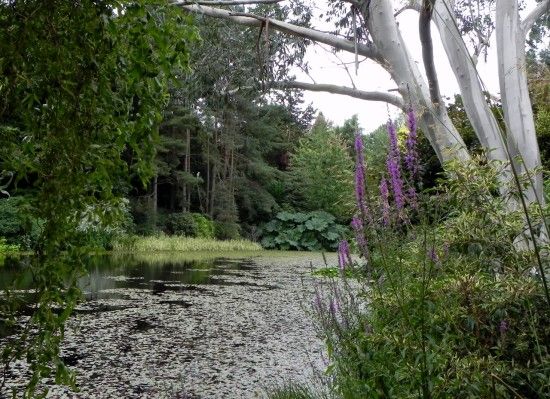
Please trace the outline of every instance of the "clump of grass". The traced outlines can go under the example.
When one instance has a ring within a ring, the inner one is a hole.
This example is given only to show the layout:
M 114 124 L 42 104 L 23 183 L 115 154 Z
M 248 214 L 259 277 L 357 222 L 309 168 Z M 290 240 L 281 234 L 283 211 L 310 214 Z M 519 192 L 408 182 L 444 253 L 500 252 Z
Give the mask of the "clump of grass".
M 335 278 L 340 277 L 343 275 L 348 278 L 355 278 L 361 276 L 360 272 L 354 269 L 348 268 L 342 271 L 337 267 L 325 267 L 318 269 L 311 272 L 312 276 L 324 277 Z
M 212 239 L 202 238 L 194 238 L 179 236 L 161 236 L 157 237 L 134 237 L 131 239 L 127 239 L 116 242 L 113 246 L 114 251 L 159 252 L 169 251 L 196 252 L 204 251 L 213 252 L 240 251 L 259 251 L 263 248 L 257 243 L 242 239 L 221 241 Z
M 269 399 L 319 399 L 321 396 L 313 391 L 310 387 L 302 384 L 287 382 L 287 383 L 269 389 L 267 394 Z

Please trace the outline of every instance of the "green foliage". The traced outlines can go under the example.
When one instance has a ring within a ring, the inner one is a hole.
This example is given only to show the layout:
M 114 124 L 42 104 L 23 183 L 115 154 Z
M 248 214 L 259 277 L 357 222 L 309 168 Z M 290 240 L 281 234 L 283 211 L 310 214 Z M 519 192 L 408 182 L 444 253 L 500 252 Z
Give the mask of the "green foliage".
M 37 242 L 40 233 L 40 229 L 42 222 L 34 220 L 28 217 L 29 207 L 29 200 L 21 196 L 5 198 L 0 198 L 0 236 L 3 236 L 9 243 L 17 245 L 24 249 L 32 249 Z
M 470 163 L 452 163 L 447 166 L 447 176 L 432 193 L 432 198 L 422 198 L 419 219 L 423 222 L 396 230 L 371 226 L 367 235 L 372 250 L 368 260 L 369 276 L 358 285 L 334 283 L 327 293 L 318 288 L 315 310 L 321 331 L 326 341 L 330 362 L 327 372 L 332 378 L 334 388 L 342 398 L 370 397 L 375 398 L 439 398 L 546 397 L 550 395 L 548 372 L 550 365 L 550 312 L 539 276 L 532 271 L 536 263 L 534 253 L 516 246 L 524 225 L 524 215 L 507 210 L 505 201 L 513 199 L 498 195 L 497 176 L 501 165 L 476 159 Z M 536 225 L 541 221 L 534 209 L 531 216 Z
M 8 244 L 5 238 L 4 237 L 0 237 L 0 255 L 14 252 L 18 252 L 21 248 L 17 245 L 13 244 Z
M 343 272 L 337 267 L 324 267 L 313 271 L 311 275 L 315 276 L 333 278 L 341 277 L 343 275 L 348 278 L 358 277 L 358 271 L 351 268 L 346 268 Z
M 175 235 L 191 237 L 196 237 L 197 235 L 198 226 L 196 221 L 192 214 L 188 213 L 180 212 L 182 213 L 174 213 L 167 216 L 166 221 L 165 228 L 167 233 L 171 235 Z
M 511 268 L 521 264 L 523 260 L 517 258 L 521 255 L 512 244 L 517 237 L 521 237 L 524 228 L 525 218 L 520 207 L 515 212 L 508 209 L 507 201 L 516 201 L 513 187 L 503 188 L 510 190 L 510 196 L 503 198 L 499 193 L 499 182 L 498 177 L 502 172 L 502 165 L 495 162 L 487 162 L 481 157 L 475 157 L 472 161 L 464 164 L 457 162 L 447 164 L 446 179 L 441 181 L 439 188 L 441 193 L 432 200 L 441 202 L 443 198 L 446 206 L 444 214 L 445 218 L 435 230 L 439 241 L 454 245 L 452 249 L 465 253 L 475 251 L 483 262 L 487 265 L 498 264 L 502 267 Z M 442 212 L 442 205 L 432 205 L 432 209 L 438 209 Z M 534 221 L 541 218 L 534 216 L 539 212 L 531 212 Z
M 316 251 L 319 250 L 336 250 L 338 243 L 347 232 L 345 227 L 336 223 L 336 218 L 332 215 L 323 211 L 316 211 L 308 213 L 300 213 L 281 212 L 276 215 L 276 218 L 265 224 L 262 229 L 263 235 L 261 243 L 264 248 L 276 248 L 286 250 L 290 249 Z
M 110 225 L 124 216 L 120 206 L 121 184 L 131 172 L 142 182 L 152 175 L 151 163 L 162 109 L 167 101 L 168 82 L 185 70 L 188 58 L 188 44 L 197 37 L 190 19 L 162 0 L 100 1 L 31 0 L 0 2 L 0 170 L 15 176 L 15 182 L 30 187 L 33 193 L 25 224 L 43 220 L 31 265 L 37 302 L 28 324 L 28 334 L 11 337 L 2 354 L 4 361 L 25 357 L 32 373 L 24 397 L 35 397 L 37 385 L 42 378 L 50 376 L 57 382 L 74 386 L 74 380 L 59 357 L 59 345 L 63 338 L 65 322 L 81 295 L 76 283 L 83 270 L 82 226 L 81 219 L 90 212 L 104 225 Z M 1 316 L 13 322 L 17 316 L 17 300 L 13 299 Z M 14 185 L 7 187 L 2 191 L 13 191 Z
M 163 222 L 164 226 L 163 231 L 170 235 L 176 235 L 180 236 L 202 238 L 207 239 L 211 239 L 215 237 L 215 223 L 206 216 L 199 213 L 178 212 L 166 215 Z
M 309 134 L 301 140 L 297 149 L 291 158 L 291 163 L 294 192 L 304 210 L 312 211 L 323 210 L 332 214 L 342 221 L 346 221 L 351 218 L 353 211 L 353 172 L 354 164 L 344 140 L 330 129 L 330 125 L 323 121 L 318 120 Z
M 215 238 L 222 240 L 236 240 L 241 237 L 240 232 L 240 226 L 235 222 L 223 222 L 215 221 L 214 226 Z
M 213 221 L 206 216 L 202 214 L 196 213 L 191 214 L 195 222 L 197 227 L 196 232 L 196 237 L 199 238 L 210 239 L 214 238 L 215 234 L 215 226 Z
M 541 110 L 537 113 L 535 121 L 536 126 L 537 138 L 541 152 L 542 164 L 546 170 L 550 170 L 550 105 L 547 109 Z
M 355 156 L 355 150 L 354 148 L 355 138 L 357 134 L 363 134 L 363 130 L 359 124 L 358 115 L 356 114 L 350 118 L 344 121 L 343 126 L 337 126 L 333 129 L 337 135 L 340 136 L 346 145 L 349 154 L 353 157 Z
M 215 238 L 223 240 L 232 240 L 240 238 L 240 227 L 238 223 L 238 211 L 233 192 L 228 182 L 220 186 L 214 202 L 215 204 L 215 212 L 214 216 L 215 226 Z

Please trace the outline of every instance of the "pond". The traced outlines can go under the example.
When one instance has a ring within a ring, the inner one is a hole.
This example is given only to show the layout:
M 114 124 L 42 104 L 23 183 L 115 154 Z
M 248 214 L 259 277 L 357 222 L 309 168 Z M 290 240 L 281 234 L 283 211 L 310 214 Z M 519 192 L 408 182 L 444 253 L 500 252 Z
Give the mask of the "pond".
M 312 264 L 322 265 L 321 254 L 285 253 L 241 254 L 234 259 L 207 254 L 188 255 L 164 253 L 152 255 L 125 255 L 96 257 L 89 266 L 89 274 L 78 282 L 86 297 L 69 322 L 62 350 L 64 361 L 76 371 L 80 392 L 75 394 L 62 387 L 50 386 L 50 398 L 264 398 L 266 387 L 291 381 L 311 381 L 324 366 L 321 360 L 322 343 L 316 337 L 313 323 L 307 314 L 313 288 Z M 20 391 L 26 374 L 26 365 L 19 361 L 11 368 L 7 386 Z M 0 271 L 0 281 L 6 281 L 7 274 L 15 273 L 15 265 L 6 264 Z

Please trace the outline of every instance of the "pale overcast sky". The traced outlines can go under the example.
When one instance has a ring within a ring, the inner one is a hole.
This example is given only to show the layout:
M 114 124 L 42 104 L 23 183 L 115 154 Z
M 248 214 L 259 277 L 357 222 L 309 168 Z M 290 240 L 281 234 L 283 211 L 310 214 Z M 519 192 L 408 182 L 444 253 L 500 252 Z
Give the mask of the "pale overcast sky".
M 304 95 L 306 102 L 310 102 L 330 120 L 339 126 L 345 120 L 357 113 L 361 125 L 366 132 L 370 132 L 388 119 L 388 108 L 392 117 L 397 116 L 399 112 L 395 107 L 376 102 L 370 102 L 334 94 L 305 91 Z M 348 75 L 342 67 L 337 65 L 340 61 L 329 52 L 324 50 L 318 45 L 308 48 L 307 59 L 311 67 L 310 75 L 314 78 L 317 83 L 326 83 L 340 85 L 351 86 L 350 79 Z M 353 65 L 347 66 L 358 89 L 367 90 L 385 91 L 396 87 L 384 70 L 373 62 L 368 60 L 360 64 L 357 77 Z M 442 95 L 451 97 L 459 92 L 457 83 L 448 62 L 436 28 L 432 25 L 432 32 L 434 47 L 434 56 Z M 405 11 L 398 18 L 399 25 L 411 53 L 420 66 L 420 71 L 424 71 L 421 61 L 421 47 L 418 35 L 418 14 L 413 11 Z M 485 85 L 492 94 L 498 95 L 499 87 L 497 71 L 496 48 L 493 35 L 486 64 L 481 56 L 478 63 L 478 70 Z M 338 57 L 345 62 L 353 62 L 355 55 L 345 52 L 338 52 Z M 297 80 L 311 82 L 311 78 L 302 72 L 296 71 Z M 528 0 L 528 10 L 534 6 L 534 0 Z M 314 2 L 320 7 L 327 2 L 323 1 Z

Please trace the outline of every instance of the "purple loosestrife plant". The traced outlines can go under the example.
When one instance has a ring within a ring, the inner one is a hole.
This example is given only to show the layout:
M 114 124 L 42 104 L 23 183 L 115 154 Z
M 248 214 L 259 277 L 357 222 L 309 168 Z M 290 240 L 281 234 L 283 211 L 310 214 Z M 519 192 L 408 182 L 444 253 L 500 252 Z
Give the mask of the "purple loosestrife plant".
M 362 220 L 357 217 L 353 217 L 351 224 L 351 226 L 354 231 L 356 239 L 357 244 L 359 248 L 360 253 L 366 258 L 368 258 L 368 249 L 367 242 L 365 236 L 364 226 Z
M 352 261 L 349 246 L 347 240 L 343 240 L 339 242 L 338 251 L 339 267 L 342 272 L 345 268 L 352 265 Z
M 390 216 L 389 193 L 388 184 L 385 177 L 383 177 L 380 183 L 379 187 L 382 204 L 381 203 L 382 208 L 381 210 L 382 218 L 382 222 L 383 226 L 388 226 L 390 223 Z
M 417 124 L 414 112 L 411 107 L 408 113 L 407 121 L 409 132 L 406 141 L 406 146 L 405 163 L 408 170 L 412 179 L 413 180 L 417 178 L 419 170 L 419 162 L 417 148 Z
M 403 181 L 401 176 L 400 159 L 400 154 L 397 142 L 397 134 L 395 126 L 390 119 L 387 126 L 390 145 L 390 148 L 386 163 L 394 198 L 395 204 L 400 216 L 402 215 L 402 210 L 404 209 L 405 201 L 403 190 Z

